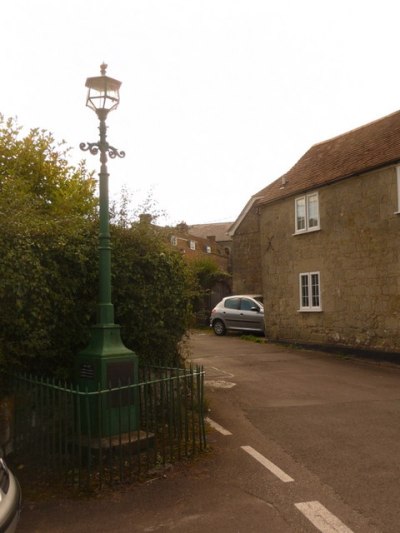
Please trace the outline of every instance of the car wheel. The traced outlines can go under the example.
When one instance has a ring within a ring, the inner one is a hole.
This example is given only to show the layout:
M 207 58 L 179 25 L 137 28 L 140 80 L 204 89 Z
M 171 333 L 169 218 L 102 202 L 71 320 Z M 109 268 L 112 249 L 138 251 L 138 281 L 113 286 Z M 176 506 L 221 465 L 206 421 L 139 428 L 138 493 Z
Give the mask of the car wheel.
M 214 320 L 213 327 L 214 333 L 219 336 L 221 336 L 225 335 L 226 331 L 226 328 L 224 324 L 221 320 L 216 320 L 215 322 Z

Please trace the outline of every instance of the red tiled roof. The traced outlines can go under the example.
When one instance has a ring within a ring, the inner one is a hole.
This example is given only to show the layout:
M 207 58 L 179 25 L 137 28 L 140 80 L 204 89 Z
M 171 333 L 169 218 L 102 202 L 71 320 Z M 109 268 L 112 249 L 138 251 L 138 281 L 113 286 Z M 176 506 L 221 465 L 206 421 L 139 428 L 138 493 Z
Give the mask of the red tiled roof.
M 304 155 L 288 172 L 253 196 L 259 204 L 267 203 L 274 200 L 309 190 L 336 181 L 400 161 L 400 110 L 392 114 L 326 141 L 312 146 Z
M 227 241 L 232 238 L 227 234 L 229 228 L 232 224 L 232 222 L 225 222 L 223 223 L 197 224 L 189 226 L 189 230 L 191 233 L 193 235 L 201 237 L 206 238 L 210 236 L 215 236 L 216 241 Z

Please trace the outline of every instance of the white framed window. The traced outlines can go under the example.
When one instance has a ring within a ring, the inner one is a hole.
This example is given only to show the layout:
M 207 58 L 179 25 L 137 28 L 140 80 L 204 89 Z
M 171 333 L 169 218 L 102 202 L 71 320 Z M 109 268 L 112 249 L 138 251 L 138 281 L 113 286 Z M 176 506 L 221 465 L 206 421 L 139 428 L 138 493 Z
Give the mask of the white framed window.
M 311 272 L 309 273 L 300 273 L 299 277 L 300 307 L 300 311 L 322 311 L 321 301 L 320 272 Z
M 210 254 L 212 250 L 211 251 L 211 246 L 207 245 L 206 248 L 206 253 L 209 254 Z
M 311 193 L 295 199 L 295 233 L 300 233 L 317 230 L 320 228 L 319 217 L 319 200 L 318 193 Z
M 171 236 L 170 243 L 171 241 L 171 245 L 176 246 L 177 246 L 178 242 L 178 240 L 176 236 Z
M 194 240 L 190 240 L 189 242 L 189 246 L 191 250 L 196 250 L 196 242 Z

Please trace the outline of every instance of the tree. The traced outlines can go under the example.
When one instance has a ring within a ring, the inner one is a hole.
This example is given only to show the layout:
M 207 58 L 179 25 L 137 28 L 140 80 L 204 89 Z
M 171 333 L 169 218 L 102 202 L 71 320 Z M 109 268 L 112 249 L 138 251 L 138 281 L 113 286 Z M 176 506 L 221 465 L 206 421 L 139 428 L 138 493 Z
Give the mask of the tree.
M 190 261 L 189 265 L 194 279 L 195 289 L 193 296 L 193 306 L 198 324 L 208 324 L 211 308 L 211 292 L 220 284 L 228 284 L 231 277 L 229 273 L 223 271 L 213 259 L 208 257 L 201 257 Z
M 13 366 L 48 373 L 65 366 L 73 350 L 78 349 L 84 335 L 84 325 L 94 293 L 90 292 L 94 284 L 95 252 L 95 234 L 93 221 L 96 217 L 95 181 L 82 162 L 75 169 L 68 161 L 68 150 L 63 143 L 55 143 L 52 135 L 43 130 L 33 129 L 26 135 L 22 136 L 22 130 L 13 119 L 6 120 L 0 114 L 0 251 L 0 365 Z
M 96 213 L 95 181 L 92 174 L 88 173 L 83 161 L 76 168 L 68 162 L 68 149 L 65 142 L 56 143 L 52 135 L 44 130 L 31 129 L 26 136 L 21 136 L 22 129 L 13 118 L 6 120 L 0 113 L 0 209 L 1 223 L 11 224 L 21 226 L 31 225 L 41 220 L 67 223 L 95 217 Z
M 69 378 L 74 355 L 88 344 L 90 326 L 95 323 L 96 300 L 98 290 L 98 228 L 94 178 L 82 163 L 75 167 L 69 164 L 65 143 L 56 143 L 50 133 L 33 129 L 24 138 L 15 121 L 0 116 L 0 280 L 0 368 L 21 369 L 34 373 Z M 124 342 L 140 356 L 141 362 L 175 365 L 180 363 L 179 343 L 189 324 L 192 285 L 189 272 L 180 255 L 165 248 L 161 238 L 150 225 L 132 222 L 129 204 L 123 201 L 112 228 L 113 296 L 116 312 L 116 322 L 121 325 Z
M 191 261 L 190 265 L 196 278 L 201 291 L 210 291 L 216 283 L 229 280 L 230 276 L 227 272 L 223 271 L 219 266 L 212 258 L 205 257 L 203 258 L 201 257 L 192 261 Z
M 137 205 L 134 204 L 133 193 L 126 186 L 122 186 L 118 200 L 112 200 L 110 207 L 110 223 L 115 226 L 126 228 L 130 227 L 144 216 L 149 217 L 151 221 L 155 221 L 160 217 L 165 216 L 166 212 L 160 209 L 157 202 L 154 198 L 151 190 L 141 204 Z

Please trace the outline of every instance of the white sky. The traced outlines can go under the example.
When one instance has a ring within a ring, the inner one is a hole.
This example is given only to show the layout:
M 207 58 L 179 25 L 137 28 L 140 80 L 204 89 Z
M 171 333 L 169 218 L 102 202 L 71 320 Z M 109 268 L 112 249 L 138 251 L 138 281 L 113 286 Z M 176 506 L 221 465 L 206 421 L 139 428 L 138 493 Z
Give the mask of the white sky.
M 97 118 L 85 105 L 85 79 L 99 74 L 99 66 L 104 60 L 109 66 L 107 74 L 122 81 L 120 107 L 108 116 L 108 142 L 127 153 L 126 159 L 109 160 L 111 194 L 116 196 L 124 184 L 129 188 L 137 205 L 150 194 L 167 216 L 162 222 L 174 224 L 185 220 L 188 224 L 234 221 L 250 197 L 289 169 L 310 146 L 398 110 L 400 106 L 400 4 L 397 0 L 139 0 L 14 0 L 2 3 L 0 40 L 2 77 L 0 84 L 0 110 L 6 117 L 16 116 L 21 126 L 46 129 L 71 146 L 74 160 L 87 159 L 89 168 L 98 171 L 98 158 L 79 151 L 79 142 L 98 141 Z

